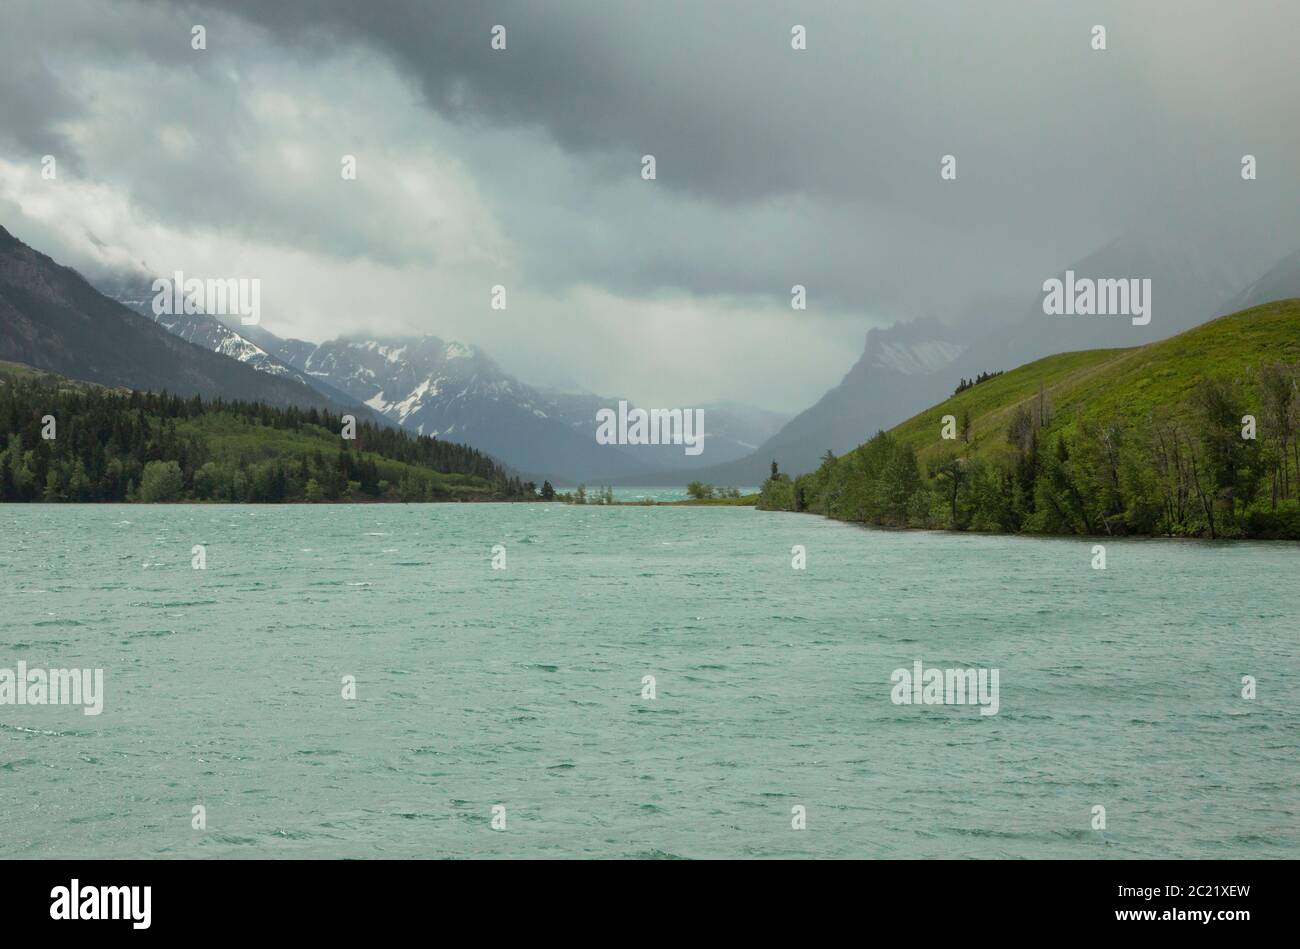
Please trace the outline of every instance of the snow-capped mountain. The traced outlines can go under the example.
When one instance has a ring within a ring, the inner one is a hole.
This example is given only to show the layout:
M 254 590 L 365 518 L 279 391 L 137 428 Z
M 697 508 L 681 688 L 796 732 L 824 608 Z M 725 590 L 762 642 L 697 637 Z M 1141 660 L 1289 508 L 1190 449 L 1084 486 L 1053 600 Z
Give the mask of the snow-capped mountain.
M 540 420 L 548 420 L 547 403 L 536 392 L 502 371 L 484 352 L 463 343 L 427 336 L 382 341 L 364 338 L 343 338 L 315 345 L 296 340 L 284 340 L 277 353 L 305 375 L 340 389 L 407 429 L 435 437 L 459 436 L 483 410 L 474 404 L 480 400 L 508 407 Z
M 529 475 L 573 482 L 639 478 L 650 472 L 680 471 L 741 457 L 780 426 L 783 416 L 737 405 L 705 407 L 705 452 L 699 456 L 687 456 L 680 445 L 626 446 L 599 445 L 595 439 L 597 410 L 616 406 L 620 399 L 530 386 L 504 370 L 478 347 L 431 336 L 393 339 L 343 338 L 317 345 L 297 340 L 279 340 L 262 329 L 249 334 L 270 354 L 295 368 L 306 377 L 337 388 L 405 428 L 418 433 L 465 442 L 491 454 Z
M 952 364 L 967 348 L 965 344 L 943 339 L 922 339 L 910 342 L 902 340 L 878 338 L 873 350 L 872 341 L 869 336 L 867 347 L 873 368 L 895 372 L 905 375 L 921 375 L 935 372 Z
M 60 265 L 0 227 L 0 359 L 19 362 L 77 379 L 110 386 L 213 398 L 258 400 L 269 405 L 342 410 L 341 406 L 315 389 L 286 377 L 260 372 L 208 350 L 208 346 L 192 346 L 157 325 L 154 319 L 101 293 L 72 268 Z
M 240 335 L 229 330 L 217 321 L 206 317 L 161 315 L 156 318 L 159 325 L 185 340 L 237 360 L 267 374 L 304 381 L 300 375 Z
M 230 358 L 264 374 L 299 384 L 325 397 L 331 407 L 338 411 L 346 411 L 382 424 L 389 424 L 384 415 L 373 410 L 321 378 L 302 372 L 254 341 L 258 333 L 276 349 L 286 342 L 254 325 L 245 327 L 237 318 L 222 318 L 204 313 L 186 314 L 154 314 L 152 278 L 137 273 L 105 277 L 97 282 L 97 288 L 103 295 L 150 319 L 173 335 L 200 347 Z
M 213 316 L 202 313 L 190 314 L 154 314 L 153 309 L 153 293 L 149 277 L 132 275 L 99 281 L 97 289 L 106 296 L 153 320 L 172 334 L 201 347 L 229 357 L 267 374 L 310 384 L 304 376 Z
M 735 403 L 705 406 L 705 452 L 688 457 L 681 446 L 600 446 L 595 440 L 597 410 L 618 405 L 619 399 L 531 386 L 510 375 L 477 347 L 432 336 L 378 340 L 361 337 L 335 339 L 321 344 L 279 337 L 259 326 L 245 326 L 236 318 L 202 314 L 154 315 L 150 279 L 135 274 L 100 280 L 100 291 L 187 341 L 233 359 L 269 375 L 304 383 L 326 396 L 414 432 L 469 444 L 493 455 L 526 475 L 572 483 L 637 479 L 646 473 L 688 469 L 743 457 L 779 428 L 787 417 Z

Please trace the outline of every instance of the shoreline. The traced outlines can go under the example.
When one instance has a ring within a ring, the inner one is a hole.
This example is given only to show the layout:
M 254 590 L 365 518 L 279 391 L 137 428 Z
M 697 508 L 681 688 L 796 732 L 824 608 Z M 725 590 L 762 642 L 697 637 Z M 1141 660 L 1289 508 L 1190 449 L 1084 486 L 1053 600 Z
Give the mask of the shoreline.
M 278 507 L 429 506 L 492 504 L 524 505 L 543 504 L 571 507 L 716 507 L 749 508 L 765 513 L 812 516 L 864 530 L 892 533 L 927 533 L 947 536 L 1002 537 L 1053 540 L 1069 539 L 1094 542 L 1171 541 L 1229 546 L 1241 543 L 1291 544 L 1300 546 L 1300 539 L 1268 536 L 1208 537 L 1166 534 L 1139 534 L 1107 535 L 969 530 L 957 530 L 939 527 L 896 526 L 840 519 L 808 511 L 795 512 L 759 507 L 756 494 L 734 498 L 620 501 L 580 504 L 570 501 L 510 498 L 463 498 L 432 501 L 405 501 L 394 499 L 368 499 L 340 501 L 260 501 L 246 502 L 185 500 L 162 502 L 127 501 L 123 500 L 75 502 L 67 501 L 0 501 L 0 508 L 52 508 L 122 506 L 139 507 Z
M 1292 544 L 1300 546 L 1300 538 L 1253 536 L 1246 535 L 1235 537 L 1212 537 L 1165 534 L 1095 534 L 987 531 L 983 530 L 960 530 L 949 528 L 888 525 L 841 519 L 810 511 L 790 511 L 758 507 L 757 510 L 769 513 L 819 517 L 824 520 L 859 528 L 864 530 L 894 533 L 932 533 L 946 536 L 1011 537 L 1033 539 L 1071 539 L 1101 543 L 1116 541 L 1176 541 L 1213 544 L 1228 546 L 1243 542 Z

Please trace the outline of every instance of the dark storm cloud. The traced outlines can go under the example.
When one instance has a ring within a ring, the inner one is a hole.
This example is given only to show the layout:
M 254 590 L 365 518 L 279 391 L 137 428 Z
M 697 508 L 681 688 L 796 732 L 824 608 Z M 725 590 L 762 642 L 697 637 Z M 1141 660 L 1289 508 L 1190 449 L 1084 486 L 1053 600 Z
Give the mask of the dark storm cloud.
M 76 169 L 79 165 L 78 157 L 66 137 L 59 129 L 59 124 L 75 117 L 81 112 L 77 100 L 66 91 L 34 50 L 23 48 L 22 36 L 3 32 L 0 36 L 0 60 L 4 60 L 4 67 L 0 69 L 0 146 L 7 151 L 40 155 L 51 154 L 65 158 L 69 168 Z
M 1044 278 L 1126 232 L 1256 275 L 1300 244 L 1300 121 L 1292 47 L 1300 9 L 1287 0 L 1167 3 L 913 0 L 908 2 L 737 0 L 271 2 L 260 0 L 11 0 L 0 7 L 0 156 L 28 174 L 41 153 L 55 153 L 98 193 L 80 208 L 99 219 L 63 229 L 80 239 L 89 229 L 111 248 L 133 233 L 136 258 L 184 245 L 209 255 L 277 260 L 305 289 L 293 301 L 296 332 L 323 337 L 403 318 L 411 330 L 441 332 L 460 314 L 472 341 L 497 345 L 470 317 L 492 283 L 509 282 L 513 308 L 533 305 L 574 339 L 599 339 L 606 350 L 573 355 L 570 376 L 613 350 L 603 324 L 633 311 L 667 325 L 766 325 L 761 340 L 785 339 L 788 320 L 842 355 L 811 360 L 799 385 L 813 398 L 854 360 L 867 326 L 919 314 L 957 322 L 988 319 L 987 296 L 1031 302 Z M 52 188 L 20 193 L 0 179 L 0 196 L 39 215 L 42 236 L 79 207 Z M 746 384 L 722 329 L 699 362 L 724 385 Z M 536 320 L 499 345 L 535 346 L 549 330 Z M 310 288 L 353 272 L 357 298 L 341 303 L 342 283 L 314 298 Z M 342 153 L 358 154 L 360 178 L 341 187 L 337 166 Z M 810 311 L 794 315 L 787 304 L 793 283 L 808 286 Z M 1243 153 L 1259 156 L 1260 180 L 1243 184 L 1238 166 Z M 208 51 L 190 50 L 189 28 L 207 26 Z M 658 180 L 640 180 L 640 157 L 655 154 Z M 940 180 L 940 159 L 956 155 L 958 180 Z M 792 25 L 807 27 L 808 50 L 790 49 Z M 1107 27 L 1107 50 L 1090 48 L 1092 25 Z M 493 25 L 507 27 L 507 50 L 490 49 Z
M 286 119 L 262 115 L 267 97 L 293 102 L 304 92 L 303 77 L 280 67 L 286 56 L 265 42 L 262 30 L 236 19 L 210 20 L 204 11 L 138 0 L 66 0 L 57 4 L 16 0 L 3 11 L 10 28 L 0 34 L 0 158 L 35 160 L 47 153 L 56 157 L 61 175 L 72 172 L 121 190 L 137 210 L 160 223 L 185 230 L 225 233 L 245 240 L 272 243 L 344 259 L 364 258 L 395 266 L 429 262 L 434 253 L 425 239 L 435 223 L 410 219 L 395 222 L 373 191 L 382 186 L 372 174 L 353 188 L 338 189 L 340 156 L 358 143 L 337 146 L 320 138 L 311 122 L 294 129 L 292 107 Z M 203 21 L 213 30 L 212 49 L 200 52 L 191 49 L 190 24 Z M 388 97 L 380 114 L 396 116 L 409 105 Z M 338 101 L 341 113 L 367 111 L 364 105 Z M 294 145 L 301 161 L 286 162 L 284 145 Z M 390 142 L 399 149 L 409 144 L 393 135 Z M 301 47 L 294 54 L 308 60 Z
M 1240 191 L 1235 168 L 1243 152 L 1265 153 L 1277 162 L 1297 153 L 1299 120 L 1285 37 L 1300 19 L 1291 3 L 1185 3 L 1177 9 L 1117 2 L 1079 6 L 1032 2 L 968 5 L 932 0 L 902 4 L 758 2 L 594 2 L 368 3 L 328 0 L 309 4 L 214 0 L 190 5 L 196 11 L 229 10 L 269 31 L 283 47 L 307 57 L 360 43 L 384 54 L 416 85 L 431 108 L 468 127 L 538 127 L 579 164 L 586 185 L 635 177 L 643 152 L 656 155 L 661 190 L 714 204 L 720 210 L 796 194 L 826 206 L 789 223 L 794 269 L 819 272 L 816 260 L 874 253 L 887 277 L 865 283 L 841 267 L 823 283 L 823 292 L 843 306 L 870 304 L 863 294 L 922 283 L 937 260 L 954 259 L 959 281 L 978 278 L 968 260 L 1017 282 L 1016 261 L 1028 261 L 1027 274 L 1060 264 L 1149 217 L 1152 204 L 1235 205 Z M 728 257 L 727 230 L 745 219 L 717 215 L 712 239 L 694 232 L 684 244 L 713 244 L 719 254 L 686 257 L 664 242 L 651 242 L 622 286 L 636 291 L 666 283 L 699 292 L 762 291 L 747 262 Z M 509 165 L 526 166 L 535 156 L 515 152 L 498 158 L 500 188 L 521 200 Z M 1270 204 L 1295 206 L 1295 176 L 1270 176 Z M 957 156 L 959 180 L 941 184 L 937 168 L 944 153 Z M 808 50 L 792 52 L 789 31 L 796 22 L 808 29 Z M 1108 50 L 1093 51 L 1089 31 L 1095 22 L 1107 26 Z M 494 24 L 507 27 L 507 51 L 489 49 Z M 835 217 L 858 217 L 857 240 Z M 850 246 L 822 254 L 814 248 L 847 240 Z

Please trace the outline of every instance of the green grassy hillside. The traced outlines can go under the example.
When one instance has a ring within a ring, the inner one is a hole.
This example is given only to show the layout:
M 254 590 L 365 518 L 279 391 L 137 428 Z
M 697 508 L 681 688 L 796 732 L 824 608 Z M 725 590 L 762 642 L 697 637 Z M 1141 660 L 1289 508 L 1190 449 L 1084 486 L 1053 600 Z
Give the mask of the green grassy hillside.
M 1296 438 L 1300 411 L 1300 300 L 1285 300 L 1219 318 L 1176 337 L 1137 348 L 1058 354 L 988 379 L 911 418 L 816 472 L 793 480 L 781 476 L 765 484 L 759 507 L 814 511 L 845 519 L 901 526 L 1063 533 L 1152 533 L 1223 536 L 1300 536 L 1300 446 Z M 1242 438 L 1242 416 L 1256 418 L 1256 438 Z M 943 439 L 944 416 L 951 416 L 957 438 Z
M 1201 379 L 1227 377 L 1240 380 L 1249 393 L 1253 388 L 1255 369 L 1264 362 L 1279 361 L 1300 364 L 1300 300 L 1288 300 L 1225 316 L 1170 339 L 1131 349 L 1099 350 L 1054 355 L 997 376 L 911 418 L 891 430 L 890 434 L 915 448 L 922 460 L 943 450 L 939 434 L 942 416 L 950 414 L 960 420 L 964 410 L 972 415 L 972 448 L 975 455 L 999 450 L 1005 443 L 1005 431 L 1017 407 L 1034 408 L 1041 384 L 1053 410 L 1053 430 L 1073 431 L 1082 419 L 1139 418 L 1166 406 L 1185 416 L 1194 387 Z

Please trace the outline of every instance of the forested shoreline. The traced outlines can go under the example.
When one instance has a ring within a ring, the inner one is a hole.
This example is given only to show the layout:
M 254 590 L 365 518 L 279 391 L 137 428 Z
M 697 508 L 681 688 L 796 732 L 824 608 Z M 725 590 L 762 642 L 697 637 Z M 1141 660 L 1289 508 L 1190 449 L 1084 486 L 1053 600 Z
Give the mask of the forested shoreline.
M 1031 408 L 1021 409 L 1006 432 L 1007 451 L 994 460 L 950 450 L 922 467 L 913 448 L 883 431 L 855 451 L 837 459 L 828 454 L 817 471 L 793 478 L 775 471 L 761 488 L 758 509 L 809 512 L 878 526 L 1065 535 L 1130 535 L 1229 538 L 1300 539 L 1300 467 L 1293 407 L 1289 430 L 1275 427 L 1271 436 L 1253 440 L 1242 437 L 1240 402 L 1229 383 L 1213 379 L 1196 390 L 1199 416 L 1189 422 L 1154 415 L 1137 423 L 1084 424 L 1074 435 L 1051 430 Z
M 337 501 L 428 501 L 536 499 L 535 487 L 514 477 L 491 458 L 466 446 L 357 420 L 354 439 L 342 438 L 343 416 L 320 411 L 108 389 L 32 373 L 25 376 L 11 373 L 0 376 L 0 502 L 137 502 L 204 501 L 250 503 Z
M 1283 358 L 1300 350 L 1296 300 L 1221 319 L 1173 339 L 1136 350 L 1065 354 L 959 389 L 954 398 L 837 458 L 828 451 L 817 471 L 793 477 L 779 472 L 775 461 L 759 496 L 759 509 L 816 513 L 837 519 L 886 527 L 1056 535 L 1300 539 L 1300 360 Z M 1024 394 L 1037 380 L 1037 392 Z

